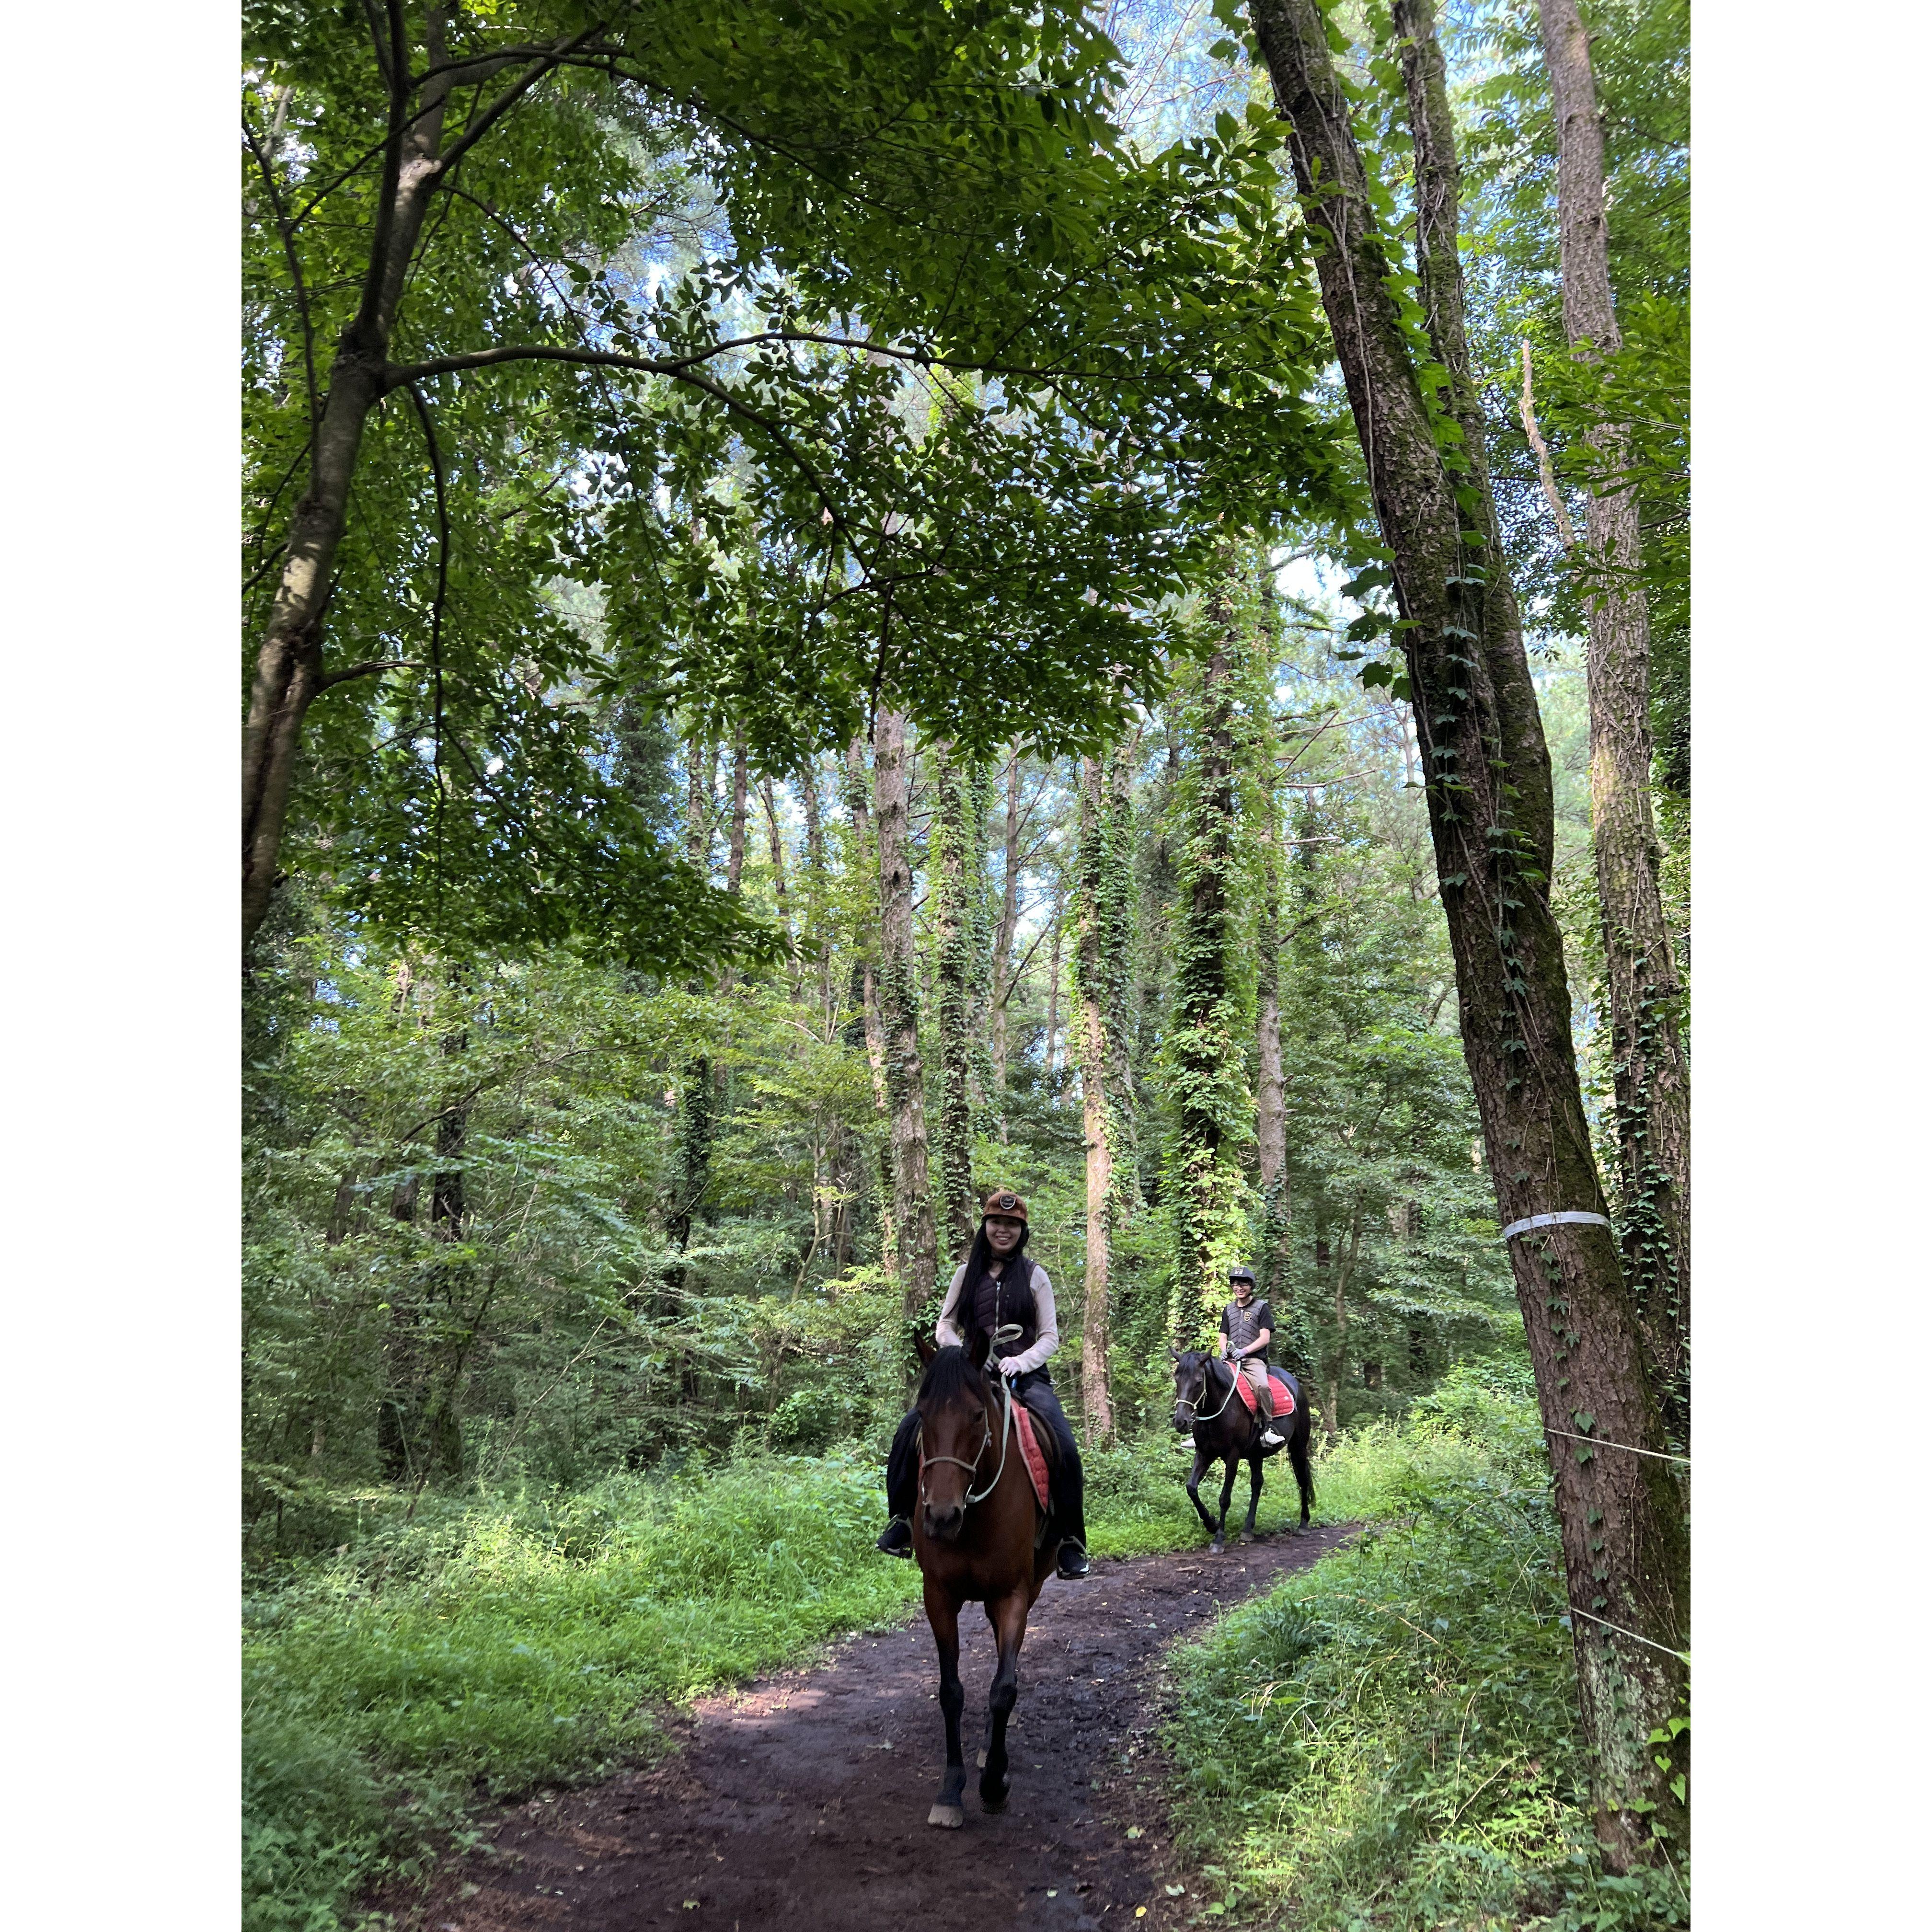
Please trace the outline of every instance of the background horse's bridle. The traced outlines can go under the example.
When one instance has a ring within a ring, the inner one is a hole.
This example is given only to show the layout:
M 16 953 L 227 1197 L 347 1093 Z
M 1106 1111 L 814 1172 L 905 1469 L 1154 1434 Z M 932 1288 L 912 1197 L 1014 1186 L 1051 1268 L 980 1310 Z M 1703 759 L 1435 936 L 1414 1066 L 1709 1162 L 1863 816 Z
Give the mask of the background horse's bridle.
M 1230 1388 L 1219 1408 L 1204 1416 L 1198 1413 L 1196 1398 L 1178 1397 L 1176 1408 L 1188 1410 L 1190 1430 L 1201 1423 L 1214 1420 L 1226 1411 L 1235 1394 L 1235 1385 L 1240 1379 L 1240 1371 L 1238 1364 L 1229 1363 L 1231 1379 Z M 1202 1395 L 1204 1397 L 1209 1378 L 1209 1366 L 1217 1358 L 1204 1353 L 1202 1366 Z

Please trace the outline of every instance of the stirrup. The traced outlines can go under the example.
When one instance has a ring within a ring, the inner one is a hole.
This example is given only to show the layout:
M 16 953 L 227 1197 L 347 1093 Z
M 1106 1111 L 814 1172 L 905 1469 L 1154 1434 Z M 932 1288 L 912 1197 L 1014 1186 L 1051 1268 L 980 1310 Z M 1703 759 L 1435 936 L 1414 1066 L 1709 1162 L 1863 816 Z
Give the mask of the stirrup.
M 895 1516 L 876 1541 L 875 1546 L 879 1551 L 889 1556 L 910 1559 L 914 1553 L 910 1524 L 905 1518 Z
M 1057 1560 L 1056 1574 L 1063 1580 L 1072 1580 L 1087 1576 L 1090 1568 L 1088 1552 L 1080 1544 L 1070 1539 L 1064 1539 L 1060 1544 Z
M 1283 1446 L 1286 1438 L 1280 1435 L 1270 1423 L 1264 1429 L 1259 1438 L 1262 1446 L 1272 1448 Z

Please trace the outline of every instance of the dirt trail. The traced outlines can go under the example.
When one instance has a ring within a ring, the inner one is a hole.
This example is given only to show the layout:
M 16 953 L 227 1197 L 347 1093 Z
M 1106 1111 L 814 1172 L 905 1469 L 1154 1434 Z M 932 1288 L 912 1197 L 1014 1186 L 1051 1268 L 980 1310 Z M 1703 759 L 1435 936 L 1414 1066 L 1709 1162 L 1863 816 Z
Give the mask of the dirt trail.
M 428 1932 L 509 1932 L 565 1926 L 602 1932 L 667 1924 L 735 1932 L 849 1932 L 854 1927 L 917 1925 L 920 1932 L 982 1932 L 994 1925 L 1153 1929 L 1180 1921 L 1195 1902 L 1167 1894 L 1162 1807 L 1135 1774 L 1148 1754 L 1159 1658 L 1172 1642 L 1286 1571 L 1307 1566 L 1352 1533 L 1346 1527 L 1273 1535 L 1216 1558 L 1202 1552 L 1096 1563 L 1079 1585 L 1049 1582 L 1030 1623 L 1010 1741 L 1012 1796 L 1004 1815 L 981 1811 L 971 1765 L 994 1660 L 991 1631 L 976 1607 L 961 1621 L 969 1768 L 965 1828 L 944 1832 L 924 1823 L 945 1756 L 932 1644 L 923 1617 L 902 1630 L 844 1640 L 821 1668 L 784 1672 L 700 1704 L 682 1727 L 683 1748 L 654 1768 L 515 1808 L 488 1834 L 494 1850 L 452 1868 L 410 1917 Z

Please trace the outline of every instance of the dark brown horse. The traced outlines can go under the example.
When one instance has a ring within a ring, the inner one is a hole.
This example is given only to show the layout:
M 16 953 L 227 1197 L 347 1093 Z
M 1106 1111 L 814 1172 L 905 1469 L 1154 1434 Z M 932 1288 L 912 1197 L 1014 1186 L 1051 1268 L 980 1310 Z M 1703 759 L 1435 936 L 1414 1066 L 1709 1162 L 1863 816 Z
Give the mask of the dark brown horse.
M 1286 1377 L 1295 1396 L 1295 1408 L 1281 1430 L 1285 1443 L 1265 1448 L 1259 1440 L 1267 1426 L 1257 1412 L 1251 1413 L 1234 1387 L 1236 1370 L 1216 1355 L 1197 1349 L 1176 1354 L 1174 1366 L 1176 1400 L 1173 1424 L 1178 1432 L 1192 1435 L 1196 1453 L 1186 1492 L 1211 1537 L 1210 1550 L 1219 1554 L 1225 1547 L 1225 1525 L 1238 1460 L 1246 1460 L 1250 1470 L 1250 1497 L 1241 1540 L 1252 1538 L 1263 1484 L 1262 1464 L 1268 1456 L 1285 1446 L 1295 1473 L 1300 1496 L 1300 1526 L 1307 1526 L 1314 1491 L 1309 1454 L 1312 1418 L 1295 1378 Z M 1198 1493 L 1201 1479 L 1210 1462 L 1222 1461 L 1226 1472 L 1218 1519 L 1209 1515 Z
M 989 1695 L 987 1741 L 980 1756 L 980 1799 L 986 1812 L 1003 1811 L 1008 1796 L 1006 1727 L 1018 1695 L 1018 1661 L 1030 1611 L 1056 1562 L 1059 1539 L 1049 1535 L 1024 1462 L 1016 1432 L 1031 1428 L 1051 1460 L 1052 1437 L 985 1368 L 992 1337 L 976 1330 L 968 1348 L 938 1348 L 922 1336 L 918 1350 L 926 1367 L 916 1406 L 920 1419 L 920 1505 L 913 1519 L 914 1552 L 923 1576 L 925 1606 L 938 1652 L 947 1754 L 946 1775 L 927 1822 L 950 1829 L 963 1826 L 964 1768 L 960 1730 L 964 1696 L 958 1672 L 958 1614 L 968 1601 L 983 1601 L 996 1640 L 998 1660 Z

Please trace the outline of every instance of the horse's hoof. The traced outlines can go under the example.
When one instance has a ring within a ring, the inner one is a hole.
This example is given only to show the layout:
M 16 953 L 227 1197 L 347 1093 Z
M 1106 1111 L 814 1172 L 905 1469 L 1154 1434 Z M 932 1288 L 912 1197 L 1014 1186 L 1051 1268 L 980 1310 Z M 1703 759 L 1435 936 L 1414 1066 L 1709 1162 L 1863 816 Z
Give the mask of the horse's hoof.
M 964 1811 L 962 1805 L 935 1802 L 930 1808 L 927 1821 L 929 1826 L 956 1830 L 962 1828 L 964 1820 Z
M 982 1810 L 988 1814 L 997 1814 L 1004 1812 L 1006 1808 L 1009 1798 L 1009 1787 L 1002 1786 L 994 1791 L 990 1792 L 982 1786 L 981 1794 Z
M 986 1768 L 988 1754 L 986 1749 L 982 1748 L 979 1752 L 976 1768 L 982 1771 Z
M 1210 1543 L 1208 1553 L 1216 1555 L 1223 1554 L 1225 1551 L 1225 1546 L 1222 1542 L 1218 1540 Z

